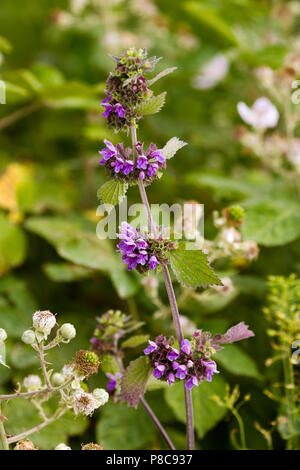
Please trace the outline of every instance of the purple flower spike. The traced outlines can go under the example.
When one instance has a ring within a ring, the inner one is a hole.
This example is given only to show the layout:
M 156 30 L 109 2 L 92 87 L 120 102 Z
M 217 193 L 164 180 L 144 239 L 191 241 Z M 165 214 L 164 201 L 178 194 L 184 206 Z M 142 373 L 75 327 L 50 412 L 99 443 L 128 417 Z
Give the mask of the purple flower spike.
M 171 372 L 170 372 L 167 377 L 167 380 L 170 386 L 171 385 L 175 382 L 175 375 Z
M 189 341 L 190 340 L 185 339 L 183 341 L 182 339 L 181 346 L 181 351 L 188 355 L 192 354 L 191 353 L 191 345 Z
M 191 378 L 186 381 L 185 386 L 186 389 L 191 390 L 194 386 L 198 386 L 199 384 L 198 380 L 196 376 L 192 376 Z
M 185 379 L 187 372 L 187 367 L 185 365 L 179 364 L 176 370 L 176 377 L 180 379 L 181 380 Z
M 149 260 L 149 267 L 151 270 L 155 270 L 157 265 L 159 264 L 158 260 L 157 260 L 156 256 L 152 255 Z
M 163 365 L 157 365 L 153 372 L 153 376 L 158 379 L 160 379 L 164 373 L 165 369 L 165 366 Z
M 144 354 L 148 355 L 150 354 L 158 348 L 157 344 L 154 342 L 150 340 L 148 340 L 149 346 L 144 350 Z
M 179 356 L 179 354 L 180 354 L 178 350 L 174 348 L 172 348 L 170 352 L 167 354 L 166 358 L 171 361 L 175 361 Z

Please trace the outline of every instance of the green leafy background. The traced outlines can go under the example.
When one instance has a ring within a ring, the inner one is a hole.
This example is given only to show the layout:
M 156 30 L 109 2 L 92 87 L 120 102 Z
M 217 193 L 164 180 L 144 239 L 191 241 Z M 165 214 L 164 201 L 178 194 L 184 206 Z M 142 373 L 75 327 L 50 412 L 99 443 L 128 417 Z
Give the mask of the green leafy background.
M 279 367 L 265 368 L 265 361 L 272 351 L 261 309 L 265 302 L 265 279 L 268 274 L 300 273 L 300 220 L 299 199 L 279 178 L 272 177 L 254 160 L 245 157 L 233 135 L 234 127 L 240 123 L 235 106 L 240 99 L 250 104 L 262 93 L 253 77 L 254 68 L 260 65 L 280 67 L 288 50 L 288 29 L 282 26 L 280 16 L 270 14 L 270 2 L 255 0 L 156 1 L 122 0 L 115 2 L 90 1 L 79 13 L 67 0 L 27 0 L 25 9 L 22 0 L 2 0 L 0 17 L 1 78 L 6 84 L 6 105 L 0 105 L 0 127 L 7 116 L 19 110 L 25 115 L 0 130 L 0 325 L 8 331 L 7 361 L 11 368 L 0 368 L 0 391 L 10 391 L 23 376 L 36 370 L 37 363 L 33 355 L 18 339 L 29 325 L 34 309 L 48 309 L 57 314 L 58 322 L 74 322 L 78 333 L 76 339 L 49 357 L 55 371 L 71 359 L 78 348 L 87 348 L 96 323 L 95 318 L 110 308 L 119 308 L 147 324 L 136 333 L 143 336 L 128 350 L 130 360 L 142 351 L 143 340 L 163 332 L 172 333 L 170 320 L 153 318 L 155 308 L 135 273 L 127 273 L 114 249 L 114 242 L 96 238 L 97 190 L 106 180 L 103 168 L 98 166 L 99 154 L 104 137 L 116 143 L 122 138 L 107 130 L 100 105 L 106 78 L 112 66 L 108 53 L 119 54 L 124 45 L 148 46 L 151 54 L 165 57 L 156 70 L 177 66 L 177 70 L 152 86 L 157 96 L 167 89 L 166 104 L 159 114 L 145 117 L 138 134 L 146 143 L 155 142 L 161 149 L 174 134 L 189 144 L 168 162 L 168 172 L 147 191 L 152 203 L 170 203 L 194 200 L 205 204 L 206 234 L 208 238 L 214 235 L 211 219 L 212 211 L 233 203 L 242 203 L 247 213 L 243 236 L 260 243 L 260 257 L 244 272 L 237 273 L 233 278 L 235 288 L 232 296 L 206 301 L 193 297 L 182 306 L 181 313 L 193 320 L 199 328 L 221 333 L 234 323 L 245 320 L 256 333 L 255 338 L 220 352 L 215 356 L 221 373 L 212 382 L 201 385 L 193 394 L 198 449 L 231 449 L 230 433 L 237 427 L 235 420 L 209 396 L 223 396 L 226 382 L 233 386 L 239 383 L 242 395 L 250 393 L 253 398 L 240 410 L 245 424 L 248 447 L 254 449 L 266 449 L 266 442 L 253 426 L 256 421 L 266 428 L 277 415 L 277 405 L 262 393 L 270 382 L 282 380 Z M 52 448 L 61 441 L 69 442 L 73 448 L 79 448 L 81 442 L 97 441 L 106 449 L 164 448 L 163 442 L 143 409 L 128 408 L 125 404 L 109 403 L 89 420 L 68 416 L 32 438 L 41 449 Z M 161 388 L 160 382 L 148 387 L 147 399 L 162 421 L 178 448 L 185 448 L 184 411 L 181 387 Z M 216 86 L 208 90 L 195 90 L 190 83 L 202 65 L 220 51 L 230 58 L 229 74 Z M 4 408 L 9 421 L 8 432 L 16 433 L 36 423 L 36 414 L 28 404 L 17 400 Z M 2 179 L 16 163 L 20 174 L 4 186 Z M 101 373 L 89 380 L 91 387 L 106 385 L 105 375 Z M 129 188 L 129 203 L 140 202 L 137 188 Z M 284 442 L 275 431 L 274 444 L 277 449 L 284 448 Z M 280 35 L 280 42 L 273 43 L 266 40 L 268 33 Z M 160 294 L 167 303 L 165 292 L 161 284 Z M 107 361 L 107 371 L 113 366 Z

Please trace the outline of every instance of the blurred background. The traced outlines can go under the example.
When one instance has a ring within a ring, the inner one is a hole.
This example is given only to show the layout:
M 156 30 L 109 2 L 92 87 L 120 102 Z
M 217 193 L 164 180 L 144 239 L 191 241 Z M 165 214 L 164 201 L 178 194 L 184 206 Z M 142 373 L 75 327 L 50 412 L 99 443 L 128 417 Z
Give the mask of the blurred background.
M 107 128 L 100 103 L 104 96 L 105 81 L 114 64 L 107 54 L 118 55 L 129 46 L 146 47 L 150 55 L 163 56 L 156 70 L 177 66 L 177 71 L 152 86 L 156 93 L 167 90 L 167 103 L 158 115 L 146 117 L 140 124 L 139 137 L 147 143 L 154 142 L 161 148 L 174 135 L 189 143 L 169 163 L 163 182 L 155 182 L 147 192 L 152 203 L 196 201 L 205 205 L 205 238 L 213 241 L 217 233 L 212 214 L 232 204 L 240 203 L 246 208 L 246 219 L 241 230 L 244 239 L 259 243 L 259 257 L 251 261 L 234 256 L 216 266 L 217 271 L 231 280 L 229 294 L 212 292 L 206 297 L 200 292 L 194 294 L 175 285 L 186 325 L 221 333 L 238 321 L 245 321 L 256 334 L 255 338 L 233 347 L 218 362 L 221 373 L 211 384 L 195 391 L 197 449 L 237 449 L 240 429 L 229 405 L 223 403 L 227 387 L 240 389 L 240 403 L 247 398 L 240 410 L 248 449 L 285 448 L 289 437 L 278 417 L 286 419 L 282 406 L 282 363 L 271 359 L 275 354 L 268 331 L 271 327 L 263 312 L 267 303 L 267 276 L 300 274 L 300 206 L 295 184 L 299 182 L 300 152 L 291 178 L 286 176 L 284 160 L 274 168 L 277 143 L 271 140 L 270 161 L 264 161 L 264 152 L 254 151 L 250 132 L 247 146 L 240 138 L 246 134 L 236 107 L 239 100 L 251 105 L 258 97 L 268 96 L 279 109 L 278 137 L 285 135 L 289 118 L 294 111 L 287 109 L 280 95 L 265 90 L 256 72 L 263 66 L 273 71 L 283 71 L 290 54 L 300 54 L 300 9 L 297 1 L 231 0 L 178 1 L 172 0 L 26 0 L 1 0 L 0 27 L 0 79 L 6 84 L 6 104 L 0 104 L 0 326 L 8 331 L 8 369 L 0 369 L 0 391 L 9 391 L 27 374 L 35 371 L 37 363 L 33 354 L 18 338 L 30 326 L 32 313 L 37 309 L 53 311 L 60 323 L 72 322 L 78 331 L 76 339 L 49 358 L 55 371 L 74 356 L 75 350 L 89 348 L 97 317 L 111 308 L 120 309 L 146 323 L 140 331 L 153 337 L 161 332 L 172 333 L 171 318 L 162 281 L 152 290 L 141 278 L 123 268 L 113 242 L 97 240 L 96 233 L 97 190 L 106 179 L 98 154 L 105 138 L 115 143 L 130 140 L 126 135 L 114 135 Z M 60 442 L 69 442 L 74 449 L 82 442 L 96 441 L 106 449 L 164 448 L 164 444 L 143 409 L 134 410 L 121 403 L 109 403 L 91 419 L 66 417 L 32 437 L 33 442 L 42 449 L 52 448 Z M 183 402 L 170 390 L 152 388 L 146 396 L 180 449 L 185 447 Z M 27 402 L 15 401 L 6 407 L 8 433 L 18 433 L 39 421 L 36 413 Z M 105 386 L 107 381 L 103 373 L 90 380 L 92 386 Z M 138 192 L 134 189 L 129 192 L 129 203 L 139 202 Z M 142 346 L 129 352 L 128 360 L 142 352 Z M 277 89 L 290 88 L 290 76 Z M 300 297 L 298 285 L 294 299 Z M 297 135 L 297 118 L 293 129 Z

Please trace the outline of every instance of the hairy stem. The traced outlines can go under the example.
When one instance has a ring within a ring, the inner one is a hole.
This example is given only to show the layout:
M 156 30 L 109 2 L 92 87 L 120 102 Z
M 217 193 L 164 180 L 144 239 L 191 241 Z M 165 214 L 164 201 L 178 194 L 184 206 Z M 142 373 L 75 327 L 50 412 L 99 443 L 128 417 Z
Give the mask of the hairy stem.
M 162 266 L 165 284 L 169 299 L 174 323 L 176 333 L 179 345 L 183 339 L 183 334 L 181 326 L 178 308 L 174 291 L 168 268 L 166 265 Z M 191 391 L 184 388 L 185 394 L 186 419 L 187 421 L 187 446 L 190 450 L 194 449 L 194 432 L 193 411 L 192 396 Z M 145 188 L 143 182 L 139 180 L 139 189 L 142 201 L 146 210 L 149 228 L 154 237 L 156 233 L 156 227 L 154 222 L 152 216 Z M 136 128 L 132 125 L 131 131 L 133 150 L 135 154 L 135 147 L 137 140 Z
M 1 446 L 2 450 L 9 450 L 9 446 L 6 434 L 4 425 L 4 421 L 5 417 L 1 414 L 1 401 L 0 403 L 0 438 Z

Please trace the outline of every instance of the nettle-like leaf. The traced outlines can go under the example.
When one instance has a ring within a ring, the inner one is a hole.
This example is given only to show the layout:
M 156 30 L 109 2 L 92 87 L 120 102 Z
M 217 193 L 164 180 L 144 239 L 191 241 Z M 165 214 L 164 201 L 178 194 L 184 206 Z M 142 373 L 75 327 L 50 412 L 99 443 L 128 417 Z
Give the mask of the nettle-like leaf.
M 124 401 L 128 402 L 129 406 L 137 407 L 140 399 L 140 396 L 144 395 L 148 378 L 151 370 L 149 359 L 145 356 L 141 356 L 141 357 L 133 361 L 131 361 L 124 374 L 121 380 L 121 394 Z
M 176 153 L 176 152 L 187 144 L 186 142 L 182 141 L 178 138 L 176 137 L 174 137 L 170 139 L 163 148 L 162 151 L 163 156 L 167 159 L 171 159 Z
M 150 86 L 160 79 L 164 77 L 169 74 L 173 73 L 177 68 L 178 67 L 172 67 L 164 70 L 157 75 L 152 79 L 147 81 L 147 85 Z
M 149 338 L 149 335 L 136 335 L 124 341 L 121 345 L 122 348 L 134 348 L 143 344 L 147 342 Z
M 117 180 L 110 180 L 102 185 L 99 189 L 97 193 L 97 197 L 101 200 L 102 203 L 107 204 L 114 206 L 119 203 L 123 200 L 126 194 L 128 188 L 128 184 Z
M 150 99 L 140 104 L 137 109 L 137 112 L 142 115 L 149 115 L 157 113 L 161 110 L 165 103 L 166 96 L 166 92 L 164 92 L 159 95 L 151 97 Z
M 187 249 L 185 242 L 180 242 L 178 248 L 170 252 L 170 263 L 173 271 L 178 281 L 186 286 L 195 288 L 198 287 L 205 287 L 213 285 L 222 285 L 222 283 L 208 263 L 207 255 L 199 249 Z

